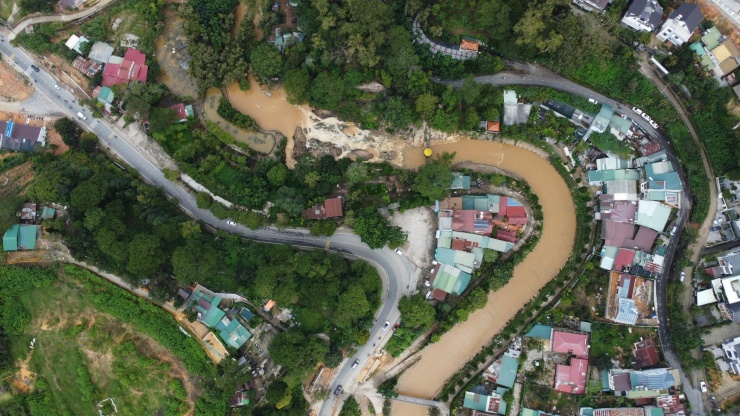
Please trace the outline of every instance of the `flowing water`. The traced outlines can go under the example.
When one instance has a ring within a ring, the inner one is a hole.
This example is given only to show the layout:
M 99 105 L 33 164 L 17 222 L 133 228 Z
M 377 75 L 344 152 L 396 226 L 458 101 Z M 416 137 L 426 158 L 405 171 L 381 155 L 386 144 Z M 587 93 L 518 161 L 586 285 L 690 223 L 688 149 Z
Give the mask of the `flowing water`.
M 515 269 L 513 278 L 504 288 L 489 294 L 486 306 L 470 315 L 468 320 L 449 331 L 437 343 L 431 344 L 423 350 L 421 360 L 403 374 L 399 381 L 398 389 L 401 394 L 430 399 L 443 387 L 444 382 L 456 372 L 496 334 L 501 330 L 508 320 L 550 280 L 559 272 L 570 254 L 575 234 L 575 210 L 567 185 L 550 163 L 533 152 L 516 146 L 495 142 L 465 139 L 455 143 L 432 146 L 434 153 L 456 152 L 455 162 L 469 161 L 498 167 L 526 180 L 541 203 L 544 220 L 542 234 L 534 250 Z M 404 167 L 411 168 L 420 166 L 423 162 L 422 148 L 408 148 L 404 156 Z

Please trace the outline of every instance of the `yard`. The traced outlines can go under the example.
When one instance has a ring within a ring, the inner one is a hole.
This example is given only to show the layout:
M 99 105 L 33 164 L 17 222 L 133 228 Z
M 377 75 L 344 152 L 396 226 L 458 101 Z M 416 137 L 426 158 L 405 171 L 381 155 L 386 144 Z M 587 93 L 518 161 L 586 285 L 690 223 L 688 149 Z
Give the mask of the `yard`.
M 589 141 L 603 152 L 624 158 L 628 158 L 636 152 L 629 146 L 628 141 L 620 141 L 613 134 L 606 132 L 608 133 L 595 133 L 591 134 Z
M 656 330 L 652 328 L 636 327 L 629 327 L 618 325 L 594 322 L 592 326 L 591 348 L 590 355 L 592 358 L 606 355 L 611 358 L 620 360 L 622 369 L 630 367 L 630 361 L 632 358 L 632 352 L 633 343 L 637 342 L 641 339 L 652 338 L 654 343 L 658 346 L 659 342 Z
M 94 414 L 98 403 L 107 398 L 113 398 L 113 403 L 108 402 L 102 406 L 103 411 L 115 405 L 118 415 L 181 414 L 190 412 L 194 404 L 193 389 L 190 377 L 182 364 L 167 350 L 150 338 L 134 331 L 130 326 L 111 316 L 96 310 L 82 294 L 82 282 L 68 277 L 59 277 L 51 286 L 20 295 L 20 302 L 28 311 L 32 311 L 32 317 L 23 334 L 14 338 L 11 351 L 14 358 L 20 362 L 21 373 L 16 376 L 16 391 L 45 390 L 48 406 L 62 414 Z

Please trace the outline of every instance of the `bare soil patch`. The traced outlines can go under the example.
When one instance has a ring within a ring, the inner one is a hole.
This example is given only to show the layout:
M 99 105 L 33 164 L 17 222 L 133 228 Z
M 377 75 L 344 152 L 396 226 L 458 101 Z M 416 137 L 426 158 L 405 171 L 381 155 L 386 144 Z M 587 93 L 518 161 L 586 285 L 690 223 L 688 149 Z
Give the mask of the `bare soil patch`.
M 28 79 L 16 71 L 5 61 L 0 61 L 0 99 L 7 101 L 22 101 L 32 96 L 35 90 L 28 82 Z
M 167 85 L 172 92 L 182 97 L 196 97 L 198 91 L 196 81 L 183 67 L 183 63 L 187 61 L 188 57 L 188 40 L 184 33 L 184 19 L 177 14 L 176 12 L 165 10 L 165 25 L 161 35 L 157 41 L 155 56 L 161 67 L 161 76 L 159 81 Z
M 422 268 L 427 267 L 431 267 L 432 258 L 435 242 L 434 235 L 436 227 L 436 219 L 434 214 L 430 208 L 422 207 L 401 212 L 397 212 L 392 215 L 390 219 L 392 225 L 400 226 L 407 234 L 407 242 L 402 248 L 404 255 L 408 258 L 418 267 Z

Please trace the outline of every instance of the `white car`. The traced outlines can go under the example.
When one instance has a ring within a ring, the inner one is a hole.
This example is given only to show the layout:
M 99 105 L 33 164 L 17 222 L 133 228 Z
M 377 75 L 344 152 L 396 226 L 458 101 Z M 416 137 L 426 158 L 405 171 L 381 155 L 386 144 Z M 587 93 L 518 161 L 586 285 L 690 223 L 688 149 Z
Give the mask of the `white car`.
M 394 252 L 400 256 L 404 255 L 403 254 L 401 250 L 397 248 L 393 251 L 396 251 Z
M 700 381 L 700 386 L 702 394 L 703 393 L 707 393 L 708 390 L 707 387 L 706 383 L 704 381 Z
M 685 272 L 681 272 L 680 275 L 680 282 L 683 283 L 686 276 Z
M 54 88 L 58 90 L 60 89 L 59 85 L 55 83 L 54 86 Z
M 386 321 L 382 328 L 383 331 L 386 331 L 390 325 L 390 322 L 388 321 Z
M 643 113 L 641 109 L 637 107 L 633 107 L 632 109 L 636 114 L 641 115 Z
M 231 226 L 236 226 L 236 223 L 234 221 L 228 220 L 227 219 L 227 224 Z
M 593 104 L 598 104 L 598 101 L 592 98 L 589 98 L 588 101 Z

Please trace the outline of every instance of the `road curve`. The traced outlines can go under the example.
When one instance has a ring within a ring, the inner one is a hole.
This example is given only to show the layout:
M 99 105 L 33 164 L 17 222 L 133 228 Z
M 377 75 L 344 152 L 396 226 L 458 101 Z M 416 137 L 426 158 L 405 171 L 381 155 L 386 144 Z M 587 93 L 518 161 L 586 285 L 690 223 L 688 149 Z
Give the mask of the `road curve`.
M 88 109 L 80 106 L 68 91 L 55 89 L 54 84 L 59 82 L 43 69 L 39 72 L 28 71 L 37 89 L 36 100 L 43 99 L 47 106 L 81 124 L 83 128 L 97 135 L 102 143 L 138 172 L 149 183 L 162 189 L 167 195 L 178 200 L 180 207 L 190 215 L 211 227 L 237 234 L 257 241 L 323 249 L 327 247 L 368 261 L 376 267 L 384 281 L 383 303 L 377 314 L 377 321 L 370 330 L 370 339 L 367 344 L 358 348 L 355 357 L 350 357 L 337 373 L 334 385 L 348 385 L 358 374 L 373 352 L 382 347 L 392 331 L 382 328 L 385 322 L 396 322 L 400 316 L 397 306 L 401 297 L 408 293 L 413 270 L 410 262 L 387 248 L 373 250 L 359 240 L 358 236 L 344 229 L 327 238 L 312 237 L 306 230 L 278 230 L 270 227 L 253 230 L 240 225 L 232 226 L 224 220 L 219 220 L 210 211 L 199 209 L 193 196 L 180 186 L 166 179 L 161 171 L 124 140 L 118 138 L 123 135 L 117 127 L 109 125 L 106 120 L 94 118 Z M 12 47 L 0 34 L 0 51 L 6 60 L 12 56 L 13 66 L 20 72 L 27 71 L 34 60 L 21 49 Z M 355 368 L 351 365 L 355 359 L 360 359 L 360 365 Z M 79 111 L 87 118 L 81 121 L 76 115 Z M 333 395 L 326 403 L 332 403 L 337 399 Z
M 94 14 L 117 0 L 100 0 L 99 2 L 92 6 L 76 13 L 68 14 L 59 14 L 43 15 L 24 18 L 13 27 L 11 32 L 8 36 L 8 39 L 12 40 L 28 26 L 31 25 L 43 23 L 60 22 L 69 22 L 84 18 Z

